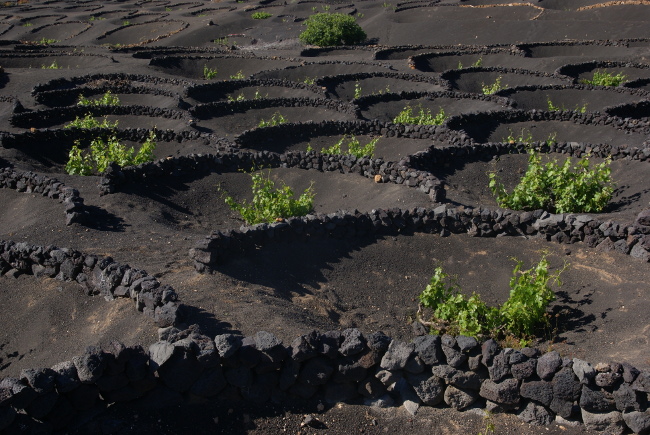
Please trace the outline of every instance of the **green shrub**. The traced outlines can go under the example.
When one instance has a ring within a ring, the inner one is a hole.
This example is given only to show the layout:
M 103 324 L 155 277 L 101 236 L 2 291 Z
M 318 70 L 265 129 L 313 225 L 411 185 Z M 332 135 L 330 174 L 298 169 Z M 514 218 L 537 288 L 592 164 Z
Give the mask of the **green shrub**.
M 354 99 L 356 99 L 361 98 L 362 94 L 362 89 L 360 84 L 358 80 L 355 82 L 354 95 Z
M 489 173 L 489 187 L 496 198 L 498 204 L 502 207 L 518 210 L 527 210 L 542 209 L 559 213 L 593 213 L 602 211 L 613 195 L 614 185 L 611 179 L 610 158 L 606 159 L 601 163 L 590 166 L 589 156 L 582 157 L 574 166 L 569 158 L 561 165 L 555 160 L 544 165 L 541 162 L 542 156 L 534 150 L 529 150 L 528 167 L 526 172 L 518 184 L 511 193 L 507 193 L 502 183 L 497 181 L 495 172 Z
M 268 19 L 269 18 L 273 15 L 267 12 L 261 11 L 259 12 L 255 12 L 252 14 L 252 18 L 258 20 Z
M 354 136 L 349 136 L 345 135 L 336 144 L 328 148 L 322 148 L 321 153 L 324 154 L 336 154 L 340 155 L 343 154 L 342 147 L 347 139 L 347 154 L 355 156 L 356 158 L 369 157 L 373 156 L 376 144 L 378 142 L 379 138 L 372 139 L 370 142 L 363 146 L 361 146 L 359 140 Z
M 419 111 L 417 115 L 413 115 L 413 109 L 409 104 L 394 118 L 393 123 L 424 125 L 442 125 L 446 118 L 446 116 L 443 108 L 440 108 L 439 112 L 434 116 L 428 108 L 426 109 L 419 105 Z
M 493 84 L 489 84 L 487 85 L 483 82 L 481 87 L 484 95 L 492 95 L 504 88 L 508 86 L 507 85 L 503 85 L 501 84 L 502 78 L 501 76 L 497 77 L 497 78 Z
M 44 63 L 41 67 L 41 69 L 59 69 L 61 68 L 56 61 L 55 59 L 50 65 L 45 65 Z
M 580 83 L 601 86 L 611 86 L 615 87 L 618 86 L 626 80 L 627 76 L 621 73 L 615 75 L 606 71 L 598 70 L 594 72 L 592 79 L 584 79 L 580 81 Z
M 248 224 L 267 223 L 273 222 L 280 218 L 285 218 L 295 216 L 303 216 L 312 211 L 315 193 L 311 184 L 296 200 L 294 197 L 294 192 L 290 187 L 283 183 L 280 188 L 276 188 L 275 183 L 270 177 L 270 170 L 266 176 L 261 172 L 255 173 L 251 173 L 253 198 L 251 204 L 244 201 L 241 203 L 236 202 L 230 195 L 225 198 L 225 202 L 232 210 L 237 211 Z
M 551 99 L 547 97 L 547 103 L 548 111 L 563 111 L 567 110 L 565 106 L 564 105 L 560 106 L 555 105 L 551 100 Z M 587 103 L 585 103 L 581 106 L 576 104 L 574 111 L 581 113 L 585 113 L 587 109 Z
M 270 120 L 264 120 L 264 119 L 259 122 L 258 127 L 262 128 L 263 127 L 268 127 L 275 126 L 281 124 L 283 124 L 287 122 L 285 118 L 278 112 L 275 112 L 272 116 Z
M 242 71 L 243 70 L 239 70 L 236 74 L 232 75 L 230 75 L 230 79 L 235 80 L 243 80 L 245 77 Z
M 112 161 L 122 166 L 129 166 L 138 164 L 148 162 L 153 160 L 153 152 L 156 146 L 156 134 L 152 131 L 149 136 L 141 146 L 137 154 L 133 147 L 129 148 L 119 142 L 115 135 L 111 135 L 107 140 L 100 138 L 92 139 L 89 149 L 85 152 L 80 149 L 78 140 L 69 152 L 69 159 L 65 167 L 67 173 L 73 175 L 90 175 L 103 172 Z
M 203 72 L 204 79 L 209 80 L 210 80 L 216 77 L 217 75 L 217 71 L 216 67 L 215 69 L 210 68 L 206 65 L 204 65 Z
M 353 17 L 339 13 L 318 13 L 309 17 L 305 22 L 307 29 L 299 35 L 299 39 L 305 44 L 321 46 L 329 46 L 352 45 L 361 43 L 365 40 L 367 36 L 363 29 L 358 25 Z
M 77 105 L 82 106 L 119 106 L 120 102 L 119 97 L 111 93 L 110 89 L 101 98 L 93 100 L 86 98 L 82 95 L 80 95 L 78 100 Z
M 88 114 L 83 118 L 76 117 L 74 121 L 72 121 L 62 127 L 66 129 L 73 128 L 90 129 L 97 128 L 101 128 L 112 129 L 117 128 L 118 122 L 117 120 L 112 123 L 108 121 L 105 116 L 101 123 L 94 118 L 91 114 Z
M 545 254 L 535 267 L 522 271 L 523 262 L 517 260 L 510 283 L 510 295 L 507 301 L 499 307 L 489 307 L 481 300 L 480 295 L 474 293 L 468 297 L 463 295 L 455 279 L 444 273 L 441 267 L 436 268 L 430 282 L 419 297 L 421 306 L 429 308 L 433 311 L 433 321 L 442 327 L 434 328 L 434 333 L 443 331 L 476 337 L 490 335 L 496 338 L 512 335 L 524 339 L 531 336 L 539 324 L 548 322 L 546 311 L 550 302 L 555 299 L 555 295 L 549 285 L 551 281 L 560 286 L 559 276 L 567 266 L 551 274 L 548 270 L 548 262 Z

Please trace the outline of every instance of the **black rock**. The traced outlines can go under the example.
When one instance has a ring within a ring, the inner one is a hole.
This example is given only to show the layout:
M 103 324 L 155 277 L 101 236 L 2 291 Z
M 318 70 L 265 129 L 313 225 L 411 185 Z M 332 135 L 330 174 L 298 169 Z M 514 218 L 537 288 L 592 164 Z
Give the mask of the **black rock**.
M 334 368 L 328 360 L 322 357 L 318 357 L 309 360 L 304 364 L 300 372 L 298 379 L 300 383 L 312 386 L 325 385 L 334 371 Z
M 507 379 L 502 382 L 498 383 L 488 379 L 481 384 L 480 392 L 479 393 L 481 397 L 501 405 L 505 405 L 509 406 L 518 404 L 520 399 L 518 381 L 514 379 Z
M 382 369 L 391 370 L 403 370 L 414 351 L 414 346 L 415 345 L 393 340 L 390 344 L 387 351 L 382 358 L 380 365 Z
M 439 364 L 443 361 L 443 355 L 441 347 L 441 340 L 439 336 L 427 335 L 426 336 L 416 337 L 413 341 L 415 352 L 425 364 L 431 366 Z
M 534 381 L 530 382 L 523 382 L 520 388 L 520 393 L 522 397 L 534 400 L 548 407 L 551 403 L 553 399 L 553 387 L 552 383 L 545 381 Z
M 562 360 L 560 356 L 556 351 L 552 351 L 541 356 L 537 361 L 537 366 L 536 370 L 539 377 L 544 380 L 548 380 L 552 379 L 556 371 L 560 368 L 562 364 Z

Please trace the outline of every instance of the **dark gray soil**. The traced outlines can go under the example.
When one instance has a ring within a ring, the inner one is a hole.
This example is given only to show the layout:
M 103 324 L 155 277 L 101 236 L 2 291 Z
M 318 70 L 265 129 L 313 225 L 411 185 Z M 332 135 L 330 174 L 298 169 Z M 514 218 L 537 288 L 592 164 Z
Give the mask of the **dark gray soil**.
M 286 343 L 311 330 L 358 328 L 367 334 L 379 330 L 397 339 L 410 340 L 419 296 L 438 264 L 457 277 L 464 293 L 478 292 L 489 305 L 503 302 L 509 295 L 508 283 L 517 258 L 529 268 L 547 254 L 553 271 L 569 264 L 550 310 L 552 326 L 540 332 L 536 346 L 592 362 L 625 362 L 650 370 L 649 265 L 616 252 L 605 252 L 582 245 L 557 245 L 539 238 L 505 237 L 493 239 L 406 233 L 391 237 L 270 244 L 248 255 L 231 257 L 210 274 L 196 273 L 187 251 L 211 231 L 238 228 L 244 223 L 224 202 L 225 195 L 250 201 L 250 176 L 242 172 L 177 174 L 124 186 L 117 194 L 98 196 L 99 177 L 70 176 L 63 172 L 68 147 L 57 143 L 34 143 L 24 149 L 0 148 L 0 163 L 53 176 L 79 191 L 91 213 L 90 224 L 66 226 L 61 203 L 36 194 L 0 189 L 0 239 L 78 249 L 142 269 L 175 288 L 187 309 L 187 324 L 197 323 L 208 336 L 231 331 L 250 336 L 261 329 L 273 333 Z M 558 42 L 648 38 L 648 5 L 615 5 L 582 10 L 596 1 L 544 2 L 515 6 L 469 2 L 399 8 L 377 2 L 346 4 L 283 2 L 114 3 L 88 2 L 79 5 L 57 2 L 3 7 L 3 21 L 13 25 L 1 28 L 0 132 L 21 133 L 30 129 L 11 124 L 15 98 L 28 110 L 48 109 L 34 100 L 33 87 L 57 78 L 114 73 L 140 74 L 179 80 L 179 85 L 131 83 L 182 95 L 184 82 L 204 83 L 203 66 L 218 69 L 218 82 L 240 72 L 247 77 L 307 81 L 341 74 L 394 72 L 437 78 L 442 71 L 472 64 L 480 55 L 427 56 L 420 71 L 409 66 L 408 55 L 449 51 L 459 45 L 528 44 L 526 58 L 503 53 L 482 55 L 483 67 L 519 68 L 551 74 L 560 66 L 594 60 L 648 63 L 650 43 L 643 39 L 613 47 L 607 44 L 573 45 Z M 583 434 L 585 428 L 560 421 L 540 430 L 502 413 L 486 419 L 479 411 L 460 413 L 448 409 L 424 408 L 414 417 L 400 407 L 377 409 L 354 404 L 293 403 L 258 406 L 235 401 L 192 404 L 160 410 L 121 404 L 81 416 L 69 433 L 162 434 L 320 434 L 383 433 L 440 434 L 485 433 L 492 422 L 497 434 Z M 14 279 L 4 275 L 0 280 L 0 376 L 18 376 L 23 368 L 48 367 L 79 354 L 89 345 L 101 345 L 114 340 L 146 347 L 158 340 L 156 326 L 127 302 L 86 296 L 76 284 L 24 276 Z M 359 175 L 276 168 L 268 175 L 300 192 L 314 184 L 316 213 L 358 209 L 435 207 L 428 196 L 408 186 L 373 181 Z M 546 110 L 548 99 L 569 109 L 586 104 L 586 111 L 603 111 L 606 107 L 647 99 L 644 95 L 571 86 L 571 78 L 472 70 L 451 83 L 453 90 L 481 93 L 481 83 L 491 84 L 501 75 L 503 86 L 562 85 L 551 90 L 518 91 L 511 96 L 518 108 Z M 130 115 L 110 116 L 121 128 L 196 129 L 231 140 L 279 111 L 290 122 L 356 119 L 353 115 L 326 109 L 295 106 L 254 109 L 196 121 L 194 128 L 185 120 Z M 496 203 L 487 186 L 489 171 L 497 171 L 507 188 L 512 188 L 526 169 L 527 155 L 506 155 L 486 161 L 459 161 L 430 169 L 447 183 L 448 206 L 496 208 Z M 520 123 L 467 130 L 476 142 L 500 141 L 525 129 L 538 141 L 555 134 L 556 140 L 640 146 L 649 138 L 624 133 L 614 127 L 555 122 Z M 371 46 L 300 56 L 304 47 L 297 38 L 313 8 L 354 14 L 367 33 Z M 617 188 L 610 205 L 599 217 L 629 224 L 650 202 L 649 163 L 621 159 L 610 166 Z M 361 118 L 389 122 L 409 103 L 452 115 L 509 109 L 501 104 L 475 99 L 440 98 L 384 102 L 360 107 Z M 375 155 L 390 162 L 447 142 L 381 137 Z M 359 80 L 362 96 L 390 92 L 443 90 L 442 85 L 376 77 Z M 334 145 L 342 136 L 315 135 L 307 140 L 292 137 L 251 145 L 255 151 L 305 151 Z M 218 145 L 206 137 L 188 142 L 159 142 L 155 158 L 215 152 Z M 277 86 L 249 87 L 219 96 L 254 98 L 256 92 L 271 98 L 316 98 L 314 92 Z M 118 93 L 123 103 L 181 110 L 178 98 L 147 93 Z M 327 97 L 347 103 L 354 98 L 356 80 L 326 86 Z M 373 50 L 406 45 L 445 44 L 446 48 L 412 47 L 390 54 L 387 60 L 373 60 Z M 45 38 L 60 41 L 49 47 L 26 47 L 17 41 L 32 42 Z M 319 429 L 300 426 L 305 414 L 313 414 L 322 424 Z M 269 20 L 252 20 L 252 5 L 274 14 Z M 648 69 L 630 68 L 626 74 L 647 78 Z M 168 64 L 150 63 L 152 55 L 173 58 Z M 132 52 L 116 50 L 118 44 L 140 47 Z M 53 121 L 47 128 L 58 129 L 64 125 Z M 60 69 L 41 69 L 56 62 Z M 373 138 L 360 135 L 362 144 Z

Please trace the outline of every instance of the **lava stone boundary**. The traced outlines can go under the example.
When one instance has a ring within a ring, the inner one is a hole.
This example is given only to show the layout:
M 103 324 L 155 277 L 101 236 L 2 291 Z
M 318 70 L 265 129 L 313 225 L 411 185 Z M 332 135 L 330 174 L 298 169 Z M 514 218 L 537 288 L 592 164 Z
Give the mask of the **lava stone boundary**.
M 193 53 L 197 52 L 205 52 L 202 50 L 181 50 L 179 55 L 171 56 L 167 55 L 163 56 L 152 56 L 148 66 L 155 66 L 164 68 L 178 60 L 207 60 L 227 58 L 229 59 L 252 60 L 266 60 L 290 62 L 299 62 L 299 60 L 294 58 L 287 58 L 276 56 L 256 56 L 255 53 L 245 54 L 230 54 L 233 52 L 212 51 L 206 48 L 205 53 L 210 55 L 208 56 L 203 56 L 181 55 L 185 52 Z M 258 74 L 269 71 L 274 71 L 277 69 L 272 69 L 270 70 L 264 70 L 255 74 Z M 284 68 L 279 68 L 276 70 L 283 70 Z M 285 68 L 292 68 L 292 65 Z
M 399 60 L 394 58 L 390 58 L 391 54 L 412 51 L 432 50 L 430 51 L 411 56 L 407 56 L 401 59 L 407 60 L 415 56 L 431 54 L 434 54 L 441 50 L 448 51 L 460 50 L 459 53 L 470 54 L 472 50 L 495 49 L 513 47 L 509 44 L 492 44 L 492 45 L 481 47 L 470 45 L 411 45 L 391 46 L 379 47 L 375 53 L 373 59 L 378 61 L 385 60 Z
M 64 89 L 38 92 L 34 97 L 35 101 L 50 107 L 59 107 L 76 105 L 77 101 L 80 96 L 90 96 L 104 94 L 109 91 L 115 94 L 137 94 L 146 95 L 165 96 L 178 99 L 180 104 L 180 93 L 156 87 L 156 88 L 145 86 L 135 86 L 130 83 L 120 82 L 108 82 L 97 86 L 87 87 L 77 87 L 70 89 Z
M 390 67 L 379 61 L 374 62 L 364 61 L 333 60 L 323 59 L 325 60 L 313 61 L 301 61 L 299 65 L 290 65 L 290 66 L 260 71 L 252 75 L 254 79 L 255 78 L 262 78 L 261 76 L 265 74 L 282 71 L 289 71 L 300 68 L 305 66 L 320 65 L 341 65 L 345 66 L 356 65 L 367 65 L 384 68 L 388 69 Z
M 387 210 L 373 210 L 366 213 L 341 211 L 328 214 L 313 214 L 285 219 L 281 222 L 244 225 L 239 229 L 216 231 L 198 241 L 189 253 L 197 272 L 209 272 L 231 257 L 245 253 L 270 243 L 299 240 L 306 241 L 313 238 L 332 238 L 339 239 L 355 237 L 392 235 L 402 233 L 412 234 L 416 232 L 438 234 L 444 237 L 454 234 L 469 234 L 474 237 L 527 236 L 538 236 L 554 242 L 568 244 L 583 242 L 588 246 L 606 250 L 616 250 L 646 262 L 650 261 L 650 227 L 642 224 L 648 221 L 642 213 L 634 223 L 617 223 L 611 220 L 602 221 L 591 215 L 567 214 L 551 214 L 543 210 L 519 212 L 509 210 L 465 207 L 461 209 L 450 208 L 444 204 L 433 209 L 423 208 L 404 210 L 396 208 Z
M 451 407 L 459 411 L 484 408 L 489 411 L 514 413 L 525 422 L 538 426 L 550 424 L 557 417 L 583 423 L 587 429 L 610 433 L 622 433 L 627 427 L 636 433 L 645 433 L 650 426 L 647 415 L 650 372 L 641 371 L 626 363 L 601 363 L 594 365 L 577 358 L 562 358 L 555 350 L 544 354 L 535 348 L 503 349 L 492 338 L 481 344 L 473 337 L 421 335 L 408 342 L 394 340 L 380 332 L 365 335 L 356 328 L 322 333 L 315 331 L 296 337 L 288 347 L 270 332 L 260 331 L 248 337 L 227 333 L 211 337 L 203 334 L 195 324 L 186 329 L 171 327 L 159 329 L 159 341 L 145 349 L 139 345 L 128 347 L 115 341 L 102 348 L 89 346 L 83 354 L 49 368 L 23 369 L 19 378 L 7 377 L 0 381 L 0 430 L 31 429 L 49 430 L 64 429 L 81 413 L 120 402 L 131 402 L 134 408 L 171 406 L 195 400 L 230 403 L 234 400 L 244 400 L 259 404 L 268 402 L 281 403 L 291 399 L 306 400 L 321 398 L 328 403 L 349 402 L 385 407 L 402 404 L 409 413 L 415 414 L 421 406 Z
M 528 70 L 519 68 L 489 67 L 468 67 L 461 70 L 455 69 L 451 69 L 441 73 L 440 75 L 441 79 L 451 82 L 457 79 L 461 76 L 468 73 L 495 72 L 506 74 L 529 75 L 527 76 L 553 78 L 565 81 L 569 84 L 573 83 L 574 79 L 571 77 L 562 75 L 556 72 L 554 73 L 550 73 L 539 71 Z
M 47 28 L 65 24 L 84 24 L 86 27 L 80 31 L 65 38 L 66 39 L 70 39 L 75 37 L 87 31 L 92 27 L 92 23 L 88 23 L 80 20 L 72 20 L 68 21 L 62 21 L 64 22 L 59 21 L 41 26 L 31 29 L 29 33 L 33 34 Z M 27 43 L 32 42 L 38 42 L 36 41 L 22 41 Z
M 350 115 L 356 118 L 357 114 L 357 107 L 353 104 L 349 104 L 339 100 L 328 99 L 324 98 L 267 98 L 238 101 L 224 101 L 199 104 L 189 109 L 190 114 L 198 119 L 208 119 L 215 117 L 223 116 L 239 112 L 243 112 L 253 109 L 261 109 L 275 107 L 281 108 L 302 107 L 308 107 L 323 108 L 328 110 L 332 110 Z
M 180 28 L 171 31 L 146 40 L 131 44 L 123 44 L 129 47 L 141 46 L 155 42 L 173 35 L 180 32 L 189 27 L 189 23 L 184 22 L 179 20 L 154 20 L 142 23 L 130 24 L 126 26 L 121 26 L 115 29 L 108 31 L 101 35 L 96 39 L 99 41 L 104 39 L 114 33 L 127 28 L 149 24 L 154 23 L 178 23 L 181 25 Z
M 359 45 L 357 46 L 354 45 L 350 46 L 324 47 L 311 47 L 304 49 L 300 51 L 300 57 L 315 57 L 332 52 L 359 51 L 366 51 L 375 53 L 377 49 L 375 46 L 369 46 Z
M 60 249 L 54 246 L 38 246 L 23 242 L 0 241 L 0 275 L 16 277 L 22 274 L 32 275 L 38 278 L 54 278 L 61 281 L 76 282 L 82 286 L 86 294 L 102 296 L 107 300 L 118 298 L 132 298 L 137 310 L 152 318 L 159 327 L 167 327 L 178 324 L 182 316 L 182 309 L 175 291 L 171 286 L 163 285 L 145 271 L 117 263 L 110 257 L 100 257 L 66 248 Z
M 478 54 L 482 55 L 499 54 L 507 54 L 513 56 L 525 57 L 525 53 L 521 50 L 517 48 L 509 47 L 490 46 L 488 47 L 469 47 L 463 50 L 458 50 L 456 46 L 454 50 L 439 52 L 422 53 L 414 56 L 409 56 L 407 60 L 409 67 L 425 72 L 433 72 L 426 63 L 428 59 L 438 57 L 448 57 Z M 462 71 L 470 68 L 469 66 L 457 71 Z
M 210 134 L 202 133 L 196 130 L 188 130 L 179 132 L 170 129 L 166 130 L 140 128 L 130 129 L 104 129 L 100 128 L 86 129 L 72 128 L 70 129 L 49 129 L 29 131 L 22 133 L 0 133 L 0 140 L 4 148 L 20 148 L 37 143 L 47 143 L 50 147 L 54 143 L 60 143 L 71 144 L 78 140 L 83 141 L 89 141 L 105 134 L 109 131 L 114 134 L 120 140 L 125 140 L 135 142 L 142 142 L 147 139 L 152 130 L 156 133 L 157 140 L 169 142 L 175 141 L 180 142 L 204 138 L 214 143 L 223 144 L 224 147 L 233 145 L 225 139 Z M 67 152 L 70 146 L 65 146 Z
M 642 89 L 638 89 L 619 86 L 617 87 L 602 87 L 586 84 L 575 84 L 570 86 L 564 85 L 523 85 L 505 89 L 498 91 L 496 95 L 509 98 L 511 95 L 521 91 L 534 91 L 557 90 L 561 91 L 566 90 L 583 90 L 588 91 L 596 89 L 602 91 L 613 92 L 646 98 L 646 99 L 650 98 L 650 92 Z M 618 106 L 610 106 L 614 108 Z
M 0 53 L 0 61 L 7 59 L 24 59 L 51 58 L 62 57 L 97 58 L 101 58 L 110 59 L 110 56 L 92 53 L 79 53 L 65 52 L 45 51 L 47 52 L 27 53 Z M 3 68 L 25 68 L 23 67 L 16 67 L 3 63 Z M 61 79 L 65 81 L 70 79 Z
M 579 81 L 578 76 L 583 73 L 596 69 L 605 68 L 632 68 L 646 70 L 650 69 L 650 65 L 630 62 L 598 61 L 592 61 L 576 64 L 570 64 L 564 65 L 556 69 L 556 74 L 572 78 L 576 84 Z M 635 80 L 620 85 L 625 88 L 628 83 L 631 83 L 633 88 Z M 644 78 L 640 78 L 647 81 L 648 77 Z M 599 85 L 598 88 L 602 88 Z
M 403 73 L 387 72 L 380 71 L 375 73 L 363 73 L 346 74 L 321 77 L 316 79 L 316 83 L 321 86 L 324 86 L 332 84 L 340 84 L 345 82 L 373 78 L 390 78 L 419 83 L 428 83 L 434 85 L 446 85 L 446 83 L 441 84 L 439 79 L 436 77 L 430 77 L 419 75 L 407 74 Z
M 630 118 L 637 119 L 641 121 L 646 121 L 650 120 L 650 101 L 645 101 L 623 104 L 606 108 L 605 111 L 610 115 L 622 118 Z
M 32 89 L 32 94 L 35 98 L 39 98 L 39 94 L 49 91 L 60 91 L 86 85 L 92 82 L 99 82 L 103 81 L 110 82 L 141 82 L 153 85 L 168 85 L 188 87 L 195 83 L 180 79 L 170 79 L 138 74 L 114 73 L 112 74 L 92 74 L 78 77 L 68 78 L 57 78 L 43 84 L 38 84 Z M 109 56 L 102 55 L 104 58 Z M 44 56 L 52 56 L 47 54 Z
M 291 89 L 302 89 L 310 91 L 324 98 L 324 92 L 321 86 L 313 85 L 281 79 L 246 79 L 242 80 L 229 80 L 211 83 L 197 84 L 186 88 L 184 96 L 191 98 L 204 103 L 213 102 L 224 99 L 222 95 L 234 92 L 240 89 L 248 87 L 281 87 Z
M 325 155 L 318 152 L 289 152 L 281 154 L 268 151 L 255 152 L 240 150 L 227 149 L 213 154 L 190 155 L 165 159 L 124 168 L 114 165 L 107 169 L 100 182 L 100 194 L 114 193 L 123 184 L 137 182 L 154 177 L 161 177 L 182 172 L 210 171 L 219 172 L 232 172 L 262 167 L 268 168 L 281 167 L 323 171 L 336 171 L 342 173 L 358 173 L 377 182 L 389 182 L 418 188 L 433 200 L 439 202 L 444 200 L 444 186 L 440 180 L 428 172 L 416 170 L 405 166 L 404 162 L 387 162 L 380 158 L 357 158 L 351 155 Z M 440 126 L 409 126 L 387 123 L 357 121 L 341 122 L 325 121 L 320 123 L 282 124 L 278 126 L 246 131 L 236 139 L 238 145 L 265 140 L 272 134 L 283 138 L 287 134 L 303 136 L 329 134 L 362 134 L 419 138 L 449 138 L 455 142 L 460 142 L 455 134 Z
M 486 95 L 474 93 L 462 92 L 449 90 L 445 91 L 435 91 L 431 92 L 413 91 L 402 91 L 398 93 L 389 93 L 363 96 L 352 101 L 359 106 L 360 110 L 367 110 L 371 105 L 383 102 L 399 101 L 403 100 L 405 101 L 423 98 L 433 100 L 440 98 L 454 99 L 459 100 L 474 100 L 494 102 L 503 106 L 512 107 L 513 101 L 500 95 Z
M 517 44 L 516 47 L 524 52 L 526 57 L 532 57 L 531 48 L 536 47 L 555 47 L 584 46 L 601 46 L 628 47 L 630 42 L 634 42 L 647 41 L 647 38 L 629 38 L 631 39 L 611 40 L 576 40 L 552 42 L 543 42 L 533 43 Z
M 56 124 L 72 121 L 77 117 L 82 118 L 89 114 L 95 117 L 100 116 L 115 115 L 122 116 L 126 115 L 173 119 L 185 119 L 189 125 L 191 118 L 186 111 L 182 111 L 158 107 L 134 105 L 121 105 L 119 106 L 72 106 L 61 108 L 43 109 L 30 112 L 14 113 L 10 119 L 11 125 L 22 128 L 46 128 Z
M 20 192 L 40 194 L 49 198 L 56 199 L 63 203 L 66 217 L 66 225 L 70 225 L 73 223 L 84 223 L 87 217 L 87 211 L 84 205 L 84 200 L 80 196 L 78 190 L 67 186 L 56 179 L 26 171 L 17 170 L 10 167 L 4 167 L 0 169 L 0 188 L 5 188 L 14 189 Z
M 555 111 L 529 110 L 506 110 L 487 113 L 479 113 L 463 114 L 451 117 L 446 122 L 447 127 L 453 130 L 457 130 L 460 134 L 469 134 L 463 129 L 467 126 L 471 126 L 474 130 L 478 126 L 488 123 L 508 124 L 519 122 L 533 121 L 537 122 L 546 121 L 568 121 L 584 125 L 607 125 L 617 129 L 646 136 L 650 135 L 650 118 L 640 120 L 606 115 L 598 112 L 589 112 L 581 113 L 575 110 Z M 648 144 L 647 138 L 644 144 Z M 476 139 L 472 139 L 473 144 Z

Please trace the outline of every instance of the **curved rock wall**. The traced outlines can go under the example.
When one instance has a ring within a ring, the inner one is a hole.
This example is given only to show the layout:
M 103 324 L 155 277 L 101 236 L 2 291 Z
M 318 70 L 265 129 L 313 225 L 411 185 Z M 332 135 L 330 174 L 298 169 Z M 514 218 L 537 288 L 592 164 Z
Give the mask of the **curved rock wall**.
M 538 425 L 550 424 L 556 416 L 583 422 L 587 428 L 598 432 L 621 433 L 627 428 L 643 434 L 650 428 L 647 397 L 650 390 L 650 372 L 642 372 L 627 363 L 591 363 L 575 358 L 562 358 L 555 350 L 542 355 L 536 348 L 503 349 L 492 339 L 480 344 L 472 337 L 422 335 L 407 343 L 391 339 L 380 332 L 364 335 L 357 328 L 321 333 L 314 331 L 296 338 L 288 347 L 272 334 L 262 331 L 248 337 L 226 334 L 208 337 L 194 326 L 184 330 L 171 327 L 159 330 L 160 340 L 145 350 L 140 346 L 128 347 L 116 342 L 102 349 L 90 347 L 83 354 L 49 368 L 23 369 L 19 378 L 4 378 L 0 383 L 0 430 L 13 431 L 19 425 L 55 429 L 65 428 L 78 413 L 110 403 L 132 401 L 134 407 L 179 404 L 186 400 L 246 400 L 261 404 L 270 400 L 277 402 L 292 397 L 303 399 L 319 397 L 330 403 L 345 401 L 362 401 L 368 405 L 387 407 L 402 403 L 408 412 L 415 414 L 420 406 L 446 406 L 460 411 L 478 407 L 495 412 L 511 412 L 527 423 Z M 19 412 L 28 418 L 16 419 Z

